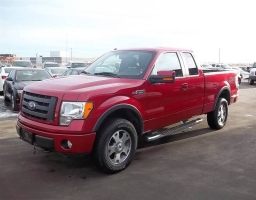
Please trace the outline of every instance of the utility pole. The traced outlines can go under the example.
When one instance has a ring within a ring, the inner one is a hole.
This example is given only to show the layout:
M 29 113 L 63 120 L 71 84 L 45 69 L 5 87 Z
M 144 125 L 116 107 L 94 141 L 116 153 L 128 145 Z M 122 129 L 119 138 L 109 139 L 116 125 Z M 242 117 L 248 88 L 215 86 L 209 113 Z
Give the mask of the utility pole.
M 72 48 L 70 48 L 71 50 L 71 61 L 72 59 Z
M 220 62 L 220 47 L 219 49 L 219 64 Z

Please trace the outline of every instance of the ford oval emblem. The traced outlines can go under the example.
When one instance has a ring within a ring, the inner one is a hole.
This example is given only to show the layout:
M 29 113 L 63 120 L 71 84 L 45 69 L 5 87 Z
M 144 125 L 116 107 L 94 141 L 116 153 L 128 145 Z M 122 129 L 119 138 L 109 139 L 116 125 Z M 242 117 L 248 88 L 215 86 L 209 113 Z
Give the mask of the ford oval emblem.
M 36 103 L 33 101 L 29 101 L 28 104 L 28 108 L 31 110 L 35 110 L 36 108 Z

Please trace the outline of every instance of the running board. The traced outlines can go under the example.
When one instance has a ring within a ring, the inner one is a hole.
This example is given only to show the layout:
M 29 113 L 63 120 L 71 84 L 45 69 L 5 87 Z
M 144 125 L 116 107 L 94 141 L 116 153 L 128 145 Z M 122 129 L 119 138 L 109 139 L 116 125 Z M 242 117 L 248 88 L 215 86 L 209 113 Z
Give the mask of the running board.
M 176 134 L 176 133 L 186 129 L 197 124 L 198 124 L 204 120 L 200 118 L 198 118 L 198 119 L 190 121 L 184 123 L 171 128 L 165 128 L 157 131 L 153 131 L 148 133 L 145 135 L 146 141 L 150 142 L 161 138 L 167 136 L 173 135 Z

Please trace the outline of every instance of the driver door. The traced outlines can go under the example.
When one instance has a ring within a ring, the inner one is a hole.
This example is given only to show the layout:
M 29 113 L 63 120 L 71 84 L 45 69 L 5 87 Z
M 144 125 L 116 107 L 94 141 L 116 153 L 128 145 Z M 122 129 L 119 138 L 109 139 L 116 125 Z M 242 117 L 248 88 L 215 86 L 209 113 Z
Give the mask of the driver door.
M 155 130 L 169 125 L 180 121 L 184 119 L 186 115 L 187 103 L 188 98 L 187 93 L 188 78 L 184 74 L 184 67 L 180 60 L 181 60 L 179 56 L 176 52 L 167 52 L 160 55 L 156 62 L 151 75 L 157 75 L 159 71 L 169 71 L 171 70 L 176 72 L 175 82 L 171 83 L 160 83 L 150 84 L 148 81 L 147 94 L 147 109 L 146 111 L 148 118 L 146 125 L 147 130 Z

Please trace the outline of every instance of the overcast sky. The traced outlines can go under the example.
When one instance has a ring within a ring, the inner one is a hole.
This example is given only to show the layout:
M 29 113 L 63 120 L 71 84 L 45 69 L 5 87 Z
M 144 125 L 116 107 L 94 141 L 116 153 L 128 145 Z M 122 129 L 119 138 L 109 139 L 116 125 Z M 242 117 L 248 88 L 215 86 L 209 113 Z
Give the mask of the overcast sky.
M 17 0 L 0 0 L 0 53 L 13 53 L 21 57 L 31 57 L 36 55 L 36 53 L 40 53 L 44 56 L 49 56 L 51 51 L 66 51 L 66 44 L 69 55 L 72 47 L 73 56 L 78 57 L 92 57 L 100 55 L 115 48 L 144 47 L 160 47 L 158 46 L 188 48 L 194 50 L 202 62 L 218 62 L 220 49 L 221 62 L 231 63 L 240 62 L 256 62 L 256 40 L 255 21 L 256 23 L 254 0 L 233 1 L 229 0 L 130 0 L 123 1 L 119 0 Z

